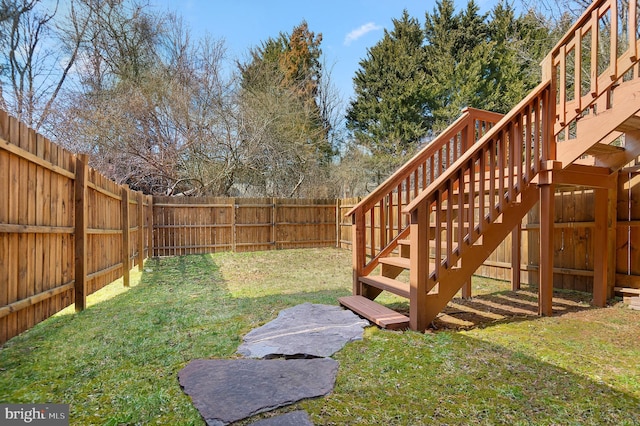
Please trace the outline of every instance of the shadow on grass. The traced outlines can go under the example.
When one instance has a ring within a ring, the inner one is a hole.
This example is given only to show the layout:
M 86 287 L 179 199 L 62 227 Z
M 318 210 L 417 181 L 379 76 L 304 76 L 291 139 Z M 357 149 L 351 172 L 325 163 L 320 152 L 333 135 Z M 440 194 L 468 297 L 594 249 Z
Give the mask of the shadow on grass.
M 147 261 L 139 284 L 129 291 L 99 303 L 78 314 L 53 317 L 10 341 L 0 352 L 0 402 L 26 403 L 47 402 L 71 404 L 71 424 L 203 424 L 201 417 L 179 386 L 176 375 L 190 360 L 201 358 L 233 358 L 244 334 L 276 317 L 282 309 L 305 302 L 336 304 L 338 297 L 350 294 L 348 285 L 325 287 L 317 291 L 292 291 L 266 295 L 236 294 L 238 285 L 250 286 L 252 282 L 233 283 L 226 279 L 216 258 L 207 254 Z M 350 344 L 335 356 L 341 363 L 336 390 L 327 398 L 304 402 L 294 406 L 308 409 L 315 424 L 513 424 L 633 424 L 639 402 L 637 398 L 596 381 L 544 362 L 524 351 L 513 351 L 481 339 L 454 333 L 427 334 L 387 332 L 371 328 L 365 341 Z M 526 309 L 533 296 L 524 290 L 516 295 L 510 292 L 490 293 L 471 301 L 478 308 L 513 297 L 518 308 Z M 313 279 L 302 277 L 311 281 L 301 288 L 314 288 Z M 308 266 L 314 263 L 307 259 L 302 262 Z M 325 270 L 312 273 L 319 277 Z
M 436 330 L 457 330 L 486 327 L 497 324 L 526 321 L 538 319 L 538 304 L 537 287 L 524 285 L 520 291 L 505 290 L 476 295 L 469 299 L 464 299 L 458 296 L 451 301 L 432 323 L 432 328 Z M 556 291 L 553 297 L 553 310 L 554 316 L 560 316 L 565 314 L 593 309 L 598 309 L 590 305 L 591 294 L 578 292 Z M 409 302 L 396 302 L 386 305 L 391 308 L 408 316 L 409 310 Z
M 256 327 L 276 317 L 280 310 L 303 302 L 326 303 L 346 294 L 346 290 L 328 290 L 269 295 L 262 297 L 236 297 L 229 290 L 229 282 L 221 275 L 220 266 L 210 254 L 148 260 L 139 283 L 130 290 L 98 303 L 79 313 L 52 317 L 6 343 L 0 352 L 0 402 L 23 403 L 65 403 L 70 405 L 71 424 L 202 424 L 202 419 L 178 384 L 175 374 L 191 360 L 201 358 L 233 358 L 244 334 Z
M 302 406 L 317 414 L 313 419 L 319 424 L 383 424 L 398 425 L 455 424 L 520 424 L 631 425 L 640 424 L 640 400 L 637 396 L 615 389 L 607 384 L 544 361 L 538 356 L 471 336 L 458 333 L 417 334 L 374 331 L 365 341 L 352 343 L 336 355 L 341 371 L 336 388 L 326 401 L 307 402 Z

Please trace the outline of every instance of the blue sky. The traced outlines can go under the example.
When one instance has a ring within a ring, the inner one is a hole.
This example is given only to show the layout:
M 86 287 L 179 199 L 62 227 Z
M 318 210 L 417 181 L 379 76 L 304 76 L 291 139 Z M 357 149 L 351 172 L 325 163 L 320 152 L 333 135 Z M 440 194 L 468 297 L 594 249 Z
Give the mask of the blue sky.
M 423 24 L 425 12 L 432 12 L 435 6 L 435 0 L 319 0 L 314 1 L 272 0 L 151 0 L 151 4 L 163 10 L 172 10 L 181 15 L 196 37 L 207 32 L 217 39 L 224 39 L 228 55 L 236 59 L 245 59 L 249 49 L 270 37 L 275 37 L 281 32 L 290 33 L 295 26 L 306 20 L 311 31 L 323 34 L 323 40 L 321 46 L 327 65 L 332 67 L 332 80 L 346 102 L 352 95 L 352 79 L 361 59 L 366 57 L 367 48 L 372 47 L 382 38 L 384 28 L 392 29 L 392 18 L 400 18 L 404 9 Z M 475 0 L 483 12 L 488 12 L 497 0 Z M 467 0 L 455 0 L 458 7 L 466 7 Z

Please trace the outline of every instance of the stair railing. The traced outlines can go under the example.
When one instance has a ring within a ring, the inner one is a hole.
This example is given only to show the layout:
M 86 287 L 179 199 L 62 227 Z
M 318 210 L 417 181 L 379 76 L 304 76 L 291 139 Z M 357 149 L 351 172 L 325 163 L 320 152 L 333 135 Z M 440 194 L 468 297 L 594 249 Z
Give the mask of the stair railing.
M 548 79 L 536 88 L 520 103 L 413 200 L 403 211 L 411 216 L 411 263 L 410 280 L 412 296 L 423 297 L 438 283 L 439 279 L 447 269 L 459 267 L 458 262 L 467 250 L 483 236 L 489 224 L 493 223 L 510 204 L 518 201 L 518 197 L 539 172 L 542 160 L 549 159 L 549 145 L 553 145 L 552 127 L 555 111 L 551 83 Z M 430 246 L 435 252 L 435 259 L 430 263 Z
M 353 272 L 354 294 L 360 294 L 358 277 L 369 275 L 378 265 L 379 259 L 394 251 L 400 239 L 405 238 L 409 231 L 407 216 L 401 212 L 403 207 L 410 203 L 418 194 L 436 179 L 467 150 L 494 126 L 502 118 L 501 114 L 465 107 L 460 118 L 451 125 L 410 160 L 345 215 L 352 217 L 353 259 Z
M 595 108 L 595 101 L 605 93 L 610 92 L 623 81 L 638 78 L 638 67 L 629 72 L 638 62 L 639 39 L 638 41 L 637 1 L 596 0 L 587 9 L 543 61 L 543 79 L 552 79 L 556 100 L 556 117 L 553 134 L 558 135 L 564 130 L 568 133 L 560 138 L 566 140 L 570 139 L 571 128 L 570 123 L 584 115 L 586 110 Z

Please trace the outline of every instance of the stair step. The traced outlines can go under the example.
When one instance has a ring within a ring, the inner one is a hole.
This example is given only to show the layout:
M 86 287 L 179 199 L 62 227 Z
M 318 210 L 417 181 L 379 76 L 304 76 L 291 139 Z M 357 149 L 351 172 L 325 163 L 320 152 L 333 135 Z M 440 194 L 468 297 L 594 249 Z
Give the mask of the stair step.
M 370 286 L 386 291 L 390 292 L 402 297 L 406 298 L 410 298 L 410 285 L 406 283 L 390 278 L 382 276 L 367 276 L 365 277 L 360 277 L 359 281 Z
M 409 318 L 406 316 L 377 303 L 362 296 L 346 296 L 338 299 L 341 305 L 351 310 L 372 322 L 381 327 L 394 330 L 401 329 L 405 329 L 409 327 Z
M 624 152 L 626 148 L 622 147 L 601 143 L 597 143 L 590 147 L 584 154 L 595 156 L 602 155 L 609 155 Z
M 621 287 L 614 287 L 614 291 L 618 293 L 622 293 L 624 295 L 640 296 L 640 289 L 635 288 Z
M 379 261 L 380 263 L 398 267 L 406 269 L 410 269 L 410 260 L 409 258 L 399 257 L 384 257 L 386 258 L 381 258 Z

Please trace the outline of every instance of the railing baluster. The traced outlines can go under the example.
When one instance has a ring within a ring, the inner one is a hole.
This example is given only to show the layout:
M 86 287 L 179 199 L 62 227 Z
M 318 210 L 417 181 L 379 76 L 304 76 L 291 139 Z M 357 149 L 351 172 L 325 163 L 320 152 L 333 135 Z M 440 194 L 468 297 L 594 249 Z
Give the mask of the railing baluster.
M 369 211 L 370 215 L 370 230 L 370 236 L 369 234 L 370 242 L 370 256 L 373 257 L 375 256 L 375 207 Z
M 485 173 L 487 169 L 487 149 L 483 148 L 480 152 L 480 159 L 478 181 L 478 234 L 482 234 L 484 230 L 484 225 L 486 221 L 485 216 L 486 215 L 485 208 L 487 201 L 487 195 L 485 191 L 485 181 L 486 177 Z M 475 242 L 476 238 L 474 237 L 473 241 L 469 241 L 471 243 Z
M 535 99 L 533 105 L 535 117 L 534 115 L 534 134 L 533 145 L 534 143 L 533 152 L 534 156 L 533 161 L 534 173 L 539 172 L 540 155 L 541 146 L 540 148 L 541 123 L 541 118 L 540 103 L 538 99 Z
M 441 216 L 442 208 L 442 191 L 437 189 L 435 200 L 435 245 L 434 249 L 435 253 L 434 260 L 435 258 L 435 279 L 438 279 L 440 269 L 442 261 L 442 220 Z
M 508 152 L 506 177 L 507 179 L 507 192 L 508 202 L 510 203 L 514 201 L 515 190 L 514 189 L 515 183 L 514 181 L 516 177 L 514 172 L 515 164 L 515 152 L 516 144 L 515 140 L 516 124 L 515 120 L 511 126 L 509 126 L 508 137 L 508 143 L 507 152 Z
M 489 222 L 493 222 L 496 216 L 495 211 L 496 180 L 496 168 L 498 167 L 496 159 L 496 141 L 494 137 L 488 145 L 489 147 L 488 167 L 489 166 L 489 198 L 488 198 L 490 202 L 488 206 L 489 208 Z
M 582 80 L 582 40 L 581 27 L 575 30 L 574 41 L 575 39 L 574 46 L 575 59 L 574 62 L 575 63 L 574 70 L 574 97 L 576 105 L 575 106 L 575 111 L 579 113 L 582 109 L 582 98 L 581 94 Z
M 453 178 L 448 180 L 447 191 L 448 195 L 446 200 L 447 204 L 446 223 L 447 223 L 446 230 L 446 239 L 445 262 L 447 268 L 451 266 L 451 256 L 453 241 L 453 227 L 455 226 L 455 222 L 453 216 L 454 192 L 454 183 Z M 458 212 L 459 214 L 457 218 L 458 228 L 462 225 L 460 222 L 460 214 L 463 212 Z
M 562 45 L 560 49 L 559 74 L 558 84 L 559 86 L 559 102 L 560 102 L 558 110 L 556 112 L 559 117 L 559 122 L 562 127 L 567 123 L 566 116 L 566 45 Z
M 525 107 L 525 114 L 526 120 L 524 138 L 525 136 L 525 178 L 528 183 L 531 179 L 532 172 L 531 169 L 531 161 L 532 141 L 532 133 L 531 129 L 532 121 L 531 117 L 532 111 L 530 106 Z
M 392 193 L 387 195 L 388 211 L 388 217 L 387 219 L 388 223 L 387 227 L 388 233 L 388 241 L 392 241 L 394 237 L 393 226 L 394 220 L 393 195 Z M 398 214 L 400 214 L 400 211 L 398 210 Z
M 464 177 L 466 173 L 464 168 L 461 167 L 458 176 L 458 221 L 460 224 L 457 235 L 457 247 L 456 249 L 458 256 L 461 255 L 462 248 L 461 244 L 464 239 L 464 234 L 467 232 L 466 227 L 469 226 L 470 220 L 468 217 L 468 213 L 465 209 L 465 199 L 464 194 L 469 194 L 465 190 L 465 186 Z
M 618 31 L 618 21 L 617 0 L 610 0 L 610 26 L 611 24 L 610 33 L 610 65 L 609 63 L 610 71 L 609 76 L 612 82 L 618 79 L 617 65 Z
M 379 232 L 380 250 L 387 245 L 386 237 L 387 233 L 386 224 L 386 211 L 385 198 L 382 198 L 379 203 Z
M 628 25 L 628 39 L 630 51 L 630 58 L 631 62 L 635 62 L 638 58 L 637 51 L 637 35 L 636 31 L 637 27 L 637 0 L 629 0 Z
M 469 161 L 471 161 L 469 170 L 468 175 L 469 175 L 468 208 L 468 220 L 469 224 L 468 233 L 468 243 L 472 245 L 474 241 L 475 229 L 475 199 L 476 189 L 475 191 L 476 174 L 479 170 L 476 165 L 476 160 L 475 158 Z M 458 242 L 460 243 L 462 249 L 462 241 Z
M 425 190 L 428 185 L 427 180 L 427 162 L 424 162 L 422 166 L 422 183 L 421 190 Z
M 507 138 L 507 131 L 501 131 L 498 140 L 498 176 L 499 174 L 498 182 L 499 194 L 497 202 L 496 209 L 498 213 L 502 213 L 503 209 L 503 202 L 505 194 L 505 161 Z
M 599 19 L 598 14 L 598 10 L 596 9 L 592 11 L 591 18 L 591 66 L 590 70 L 591 93 L 592 98 L 596 98 L 598 95 L 598 62 L 599 40 L 599 27 L 598 23 Z
M 524 115 L 520 115 L 517 120 L 515 134 L 515 154 L 516 173 L 514 185 L 515 185 L 518 193 L 523 190 L 523 181 L 524 177 L 523 170 L 524 165 L 523 164 L 523 148 L 524 150 L 523 142 L 524 134 L 523 123 Z M 514 199 L 510 201 L 515 201 L 515 197 Z
M 397 222 L 397 231 L 396 235 L 399 234 L 402 228 L 402 222 L 403 216 L 401 212 L 402 208 L 403 208 L 402 195 L 402 183 L 401 181 L 397 188 L 397 194 L 398 198 L 397 202 L 398 208 L 398 213 L 396 218 Z

